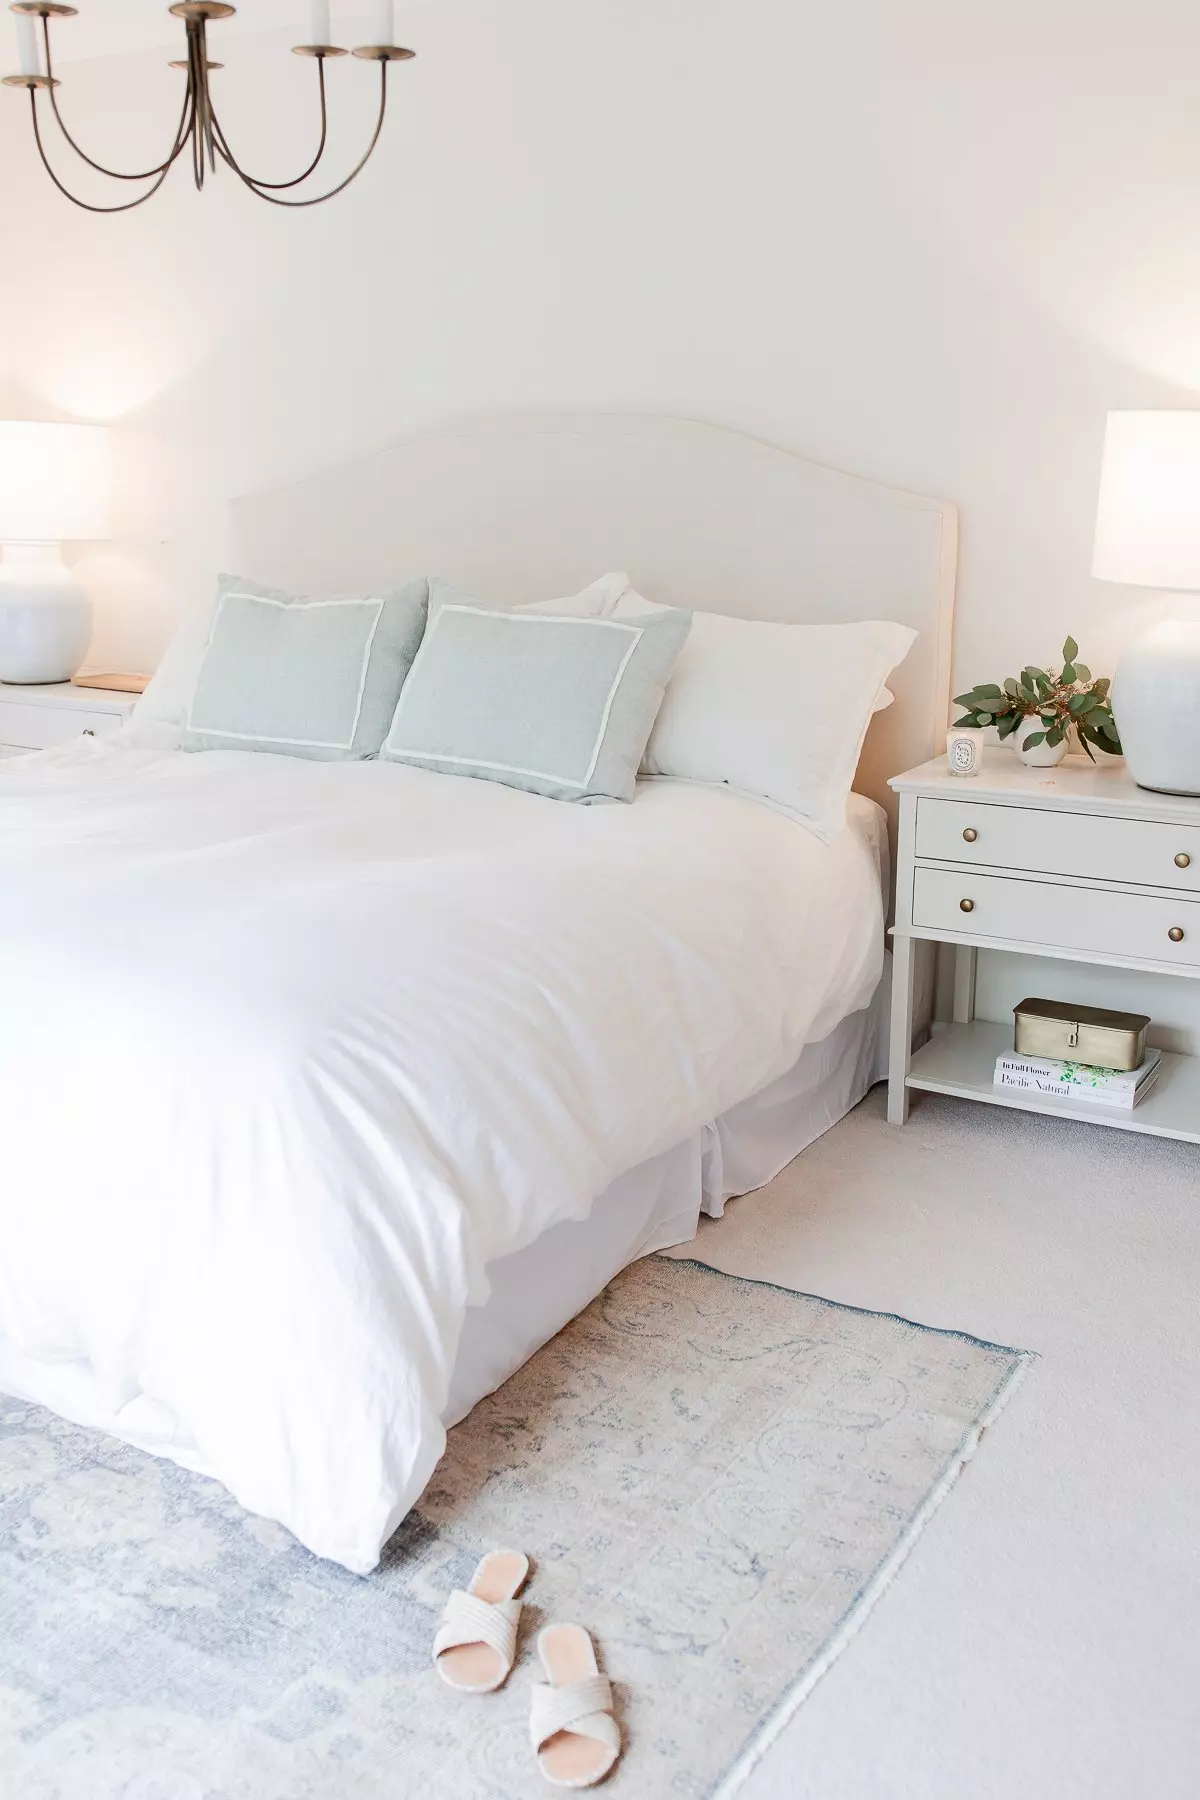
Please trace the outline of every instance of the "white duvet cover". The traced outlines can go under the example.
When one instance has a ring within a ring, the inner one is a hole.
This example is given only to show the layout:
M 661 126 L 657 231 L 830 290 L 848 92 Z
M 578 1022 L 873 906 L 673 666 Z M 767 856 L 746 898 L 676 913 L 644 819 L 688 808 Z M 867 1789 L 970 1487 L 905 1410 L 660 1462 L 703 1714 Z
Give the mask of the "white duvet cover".
M 486 1298 L 485 1268 L 564 1218 L 582 1218 L 613 1181 L 769 1082 L 873 992 L 882 967 L 882 902 L 869 844 L 849 831 L 828 847 L 793 822 L 747 800 L 682 784 L 646 784 L 632 806 L 571 807 L 492 784 L 377 763 L 337 765 L 227 752 L 190 756 L 90 742 L 0 767 L 0 1338 L 23 1363 L 27 1397 L 70 1411 L 68 1375 L 87 1374 L 89 1419 L 143 1443 L 145 1410 L 173 1422 L 163 1451 L 220 1479 L 246 1508 L 283 1522 L 310 1550 L 364 1573 L 425 1484 L 444 1447 L 443 1412 L 466 1306 Z

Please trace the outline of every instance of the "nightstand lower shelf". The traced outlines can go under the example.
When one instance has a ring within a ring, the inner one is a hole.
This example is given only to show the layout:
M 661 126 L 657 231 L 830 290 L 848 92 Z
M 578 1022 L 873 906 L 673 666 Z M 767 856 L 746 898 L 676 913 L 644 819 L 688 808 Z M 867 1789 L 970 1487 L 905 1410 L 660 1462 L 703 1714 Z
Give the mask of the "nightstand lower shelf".
M 1006 1024 L 977 1021 L 940 1028 L 913 1057 L 905 1084 L 908 1089 L 941 1093 L 991 1104 L 1200 1143 L 1200 1057 L 1163 1052 L 1160 1075 L 1150 1093 L 1131 1111 L 993 1085 L 993 1075 L 996 1057 L 1012 1050 L 1012 1027 Z

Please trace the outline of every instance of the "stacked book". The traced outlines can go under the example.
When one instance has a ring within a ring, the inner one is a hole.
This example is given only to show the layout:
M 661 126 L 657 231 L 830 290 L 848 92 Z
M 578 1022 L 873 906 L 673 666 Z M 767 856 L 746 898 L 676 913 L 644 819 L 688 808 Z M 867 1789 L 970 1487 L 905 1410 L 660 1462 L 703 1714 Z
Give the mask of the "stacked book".
M 1011 1052 L 997 1057 L 993 1085 L 1035 1091 L 1052 1096 L 1127 1110 L 1135 1107 L 1153 1085 L 1159 1073 L 1162 1054 L 1156 1049 L 1148 1049 L 1139 1068 L 1129 1071 L 1114 1070 L 1061 1060 L 1041 1058 Z

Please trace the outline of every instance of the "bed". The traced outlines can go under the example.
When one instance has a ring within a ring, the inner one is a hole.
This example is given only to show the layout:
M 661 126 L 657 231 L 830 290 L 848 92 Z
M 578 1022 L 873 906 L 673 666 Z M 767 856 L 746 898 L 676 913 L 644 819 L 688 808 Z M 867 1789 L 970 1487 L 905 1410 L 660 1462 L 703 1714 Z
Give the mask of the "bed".
M 503 598 L 545 597 L 601 568 L 627 564 L 659 599 L 768 620 L 887 616 L 922 632 L 869 736 L 845 830 L 828 845 L 758 802 L 680 782 L 644 784 L 634 805 L 576 809 L 493 784 L 374 763 L 323 764 L 221 751 L 193 757 L 128 744 L 85 742 L 0 770 L 0 1134 L 4 1161 L 0 1387 L 220 1479 L 246 1508 L 282 1522 L 310 1549 L 365 1574 L 429 1477 L 452 1424 L 637 1255 L 688 1239 L 700 1213 L 763 1181 L 859 1098 L 876 1072 L 886 905 L 885 774 L 927 755 L 945 715 L 954 547 L 953 509 L 824 470 L 736 435 L 680 422 L 601 417 L 477 421 L 415 437 L 366 461 L 235 508 L 236 561 L 248 574 L 332 589 L 426 567 Z

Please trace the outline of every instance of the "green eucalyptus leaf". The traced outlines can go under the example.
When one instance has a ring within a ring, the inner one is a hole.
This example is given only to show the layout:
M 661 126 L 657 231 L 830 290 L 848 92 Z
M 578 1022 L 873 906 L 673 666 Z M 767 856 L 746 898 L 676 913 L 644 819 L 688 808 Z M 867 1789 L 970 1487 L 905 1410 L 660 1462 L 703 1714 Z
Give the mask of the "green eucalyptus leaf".
M 1066 726 L 1062 724 L 1057 724 L 1046 733 L 1046 742 L 1048 746 L 1055 747 L 1062 742 L 1066 734 Z
M 1015 697 L 1018 692 L 1018 684 L 1015 678 L 1005 678 L 1003 686 L 1006 693 L 1011 697 Z
M 975 698 L 974 690 L 967 692 L 954 697 L 953 704 L 964 707 L 973 707 Z
M 997 728 L 999 737 L 1002 742 L 1014 732 L 1024 715 L 1014 711 L 999 718 L 997 722 Z
M 1064 685 L 1071 685 L 1078 679 L 1076 669 L 1074 664 L 1068 662 L 1063 667 L 1061 674 L 1061 683 Z
M 1078 643 L 1069 635 L 1064 642 L 1063 651 L 1064 662 L 1071 663 L 1077 658 L 1079 650 Z
M 980 684 L 976 690 L 977 694 L 982 698 L 1000 698 L 1002 694 L 1002 690 L 997 684 Z
M 1093 685 L 1093 692 L 1102 700 L 1107 698 L 1111 685 L 1111 678 L 1100 678 Z
M 1076 674 L 1076 680 L 1085 683 L 1091 682 L 1091 672 L 1088 666 L 1076 660 L 1074 664 Z
M 1047 734 L 1045 731 L 1039 731 L 1028 734 L 1023 740 L 1021 747 L 1029 749 L 1039 746 L 1046 740 Z

